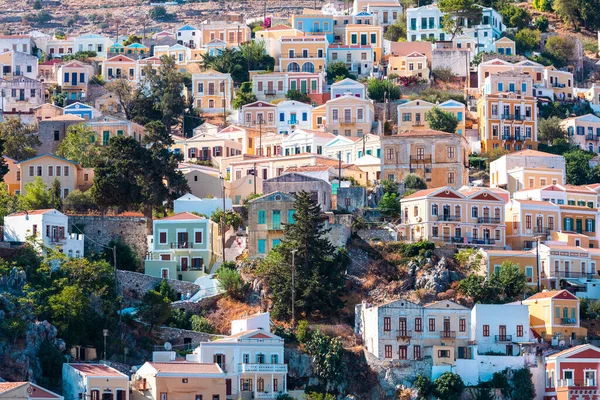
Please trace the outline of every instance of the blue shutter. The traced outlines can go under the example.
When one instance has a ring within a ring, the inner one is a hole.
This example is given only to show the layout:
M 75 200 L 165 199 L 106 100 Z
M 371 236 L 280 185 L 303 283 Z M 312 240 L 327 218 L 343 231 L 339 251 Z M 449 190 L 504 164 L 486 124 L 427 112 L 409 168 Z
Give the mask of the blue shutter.
M 64 74 L 64 82 L 67 83 L 69 82 L 69 74 L 70 73 L 66 72 Z
M 264 210 L 259 210 L 258 213 L 258 224 L 265 224 L 266 222 L 266 211 Z
M 527 90 L 527 86 L 526 83 L 522 83 L 522 87 L 521 88 L 522 94 L 526 94 Z
M 279 116 L 279 118 L 280 122 L 284 122 L 285 120 L 285 115 L 284 113 L 280 113 Z
M 502 92 L 503 90 L 503 83 L 500 83 L 499 81 L 498 86 L 498 92 Z
M 280 244 L 281 240 L 279 239 L 273 239 L 272 242 L 272 248 L 273 248 Z
M 294 216 L 295 212 L 295 210 L 294 209 L 290 209 L 289 211 L 288 209 L 288 223 L 290 224 L 294 224 L 295 222 Z
M 265 254 L 266 252 L 266 240 L 264 239 L 260 239 L 257 241 L 258 253 L 261 254 Z
M 307 114 L 308 113 L 304 112 L 302 114 L 302 121 L 307 121 Z
M 463 117 L 463 113 L 462 112 L 458 112 L 457 114 L 457 118 L 459 122 L 462 121 Z

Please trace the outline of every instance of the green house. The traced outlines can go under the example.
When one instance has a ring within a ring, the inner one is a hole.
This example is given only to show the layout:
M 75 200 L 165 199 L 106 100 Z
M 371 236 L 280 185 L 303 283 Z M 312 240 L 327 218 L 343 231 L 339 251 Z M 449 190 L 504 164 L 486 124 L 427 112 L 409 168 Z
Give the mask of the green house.
M 153 221 L 153 235 L 149 236 L 148 241 L 149 252 L 145 264 L 145 274 L 156 277 L 188 281 L 192 282 L 210 272 L 220 252 L 217 224 L 206 218 L 187 212 L 178 214 Z

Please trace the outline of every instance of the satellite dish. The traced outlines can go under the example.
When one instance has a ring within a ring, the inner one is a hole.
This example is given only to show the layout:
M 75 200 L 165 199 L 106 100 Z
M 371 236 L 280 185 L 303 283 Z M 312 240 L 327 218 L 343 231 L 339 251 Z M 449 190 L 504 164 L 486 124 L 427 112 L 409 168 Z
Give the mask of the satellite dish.
M 138 368 L 136 366 L 132 366 L 131 369 L 131 373 L 134 374 L 137 372 Z
M 166 351 L 171 351 L 172 349 L 172 344 L 169 342 L 165 342 L 164 347 Z

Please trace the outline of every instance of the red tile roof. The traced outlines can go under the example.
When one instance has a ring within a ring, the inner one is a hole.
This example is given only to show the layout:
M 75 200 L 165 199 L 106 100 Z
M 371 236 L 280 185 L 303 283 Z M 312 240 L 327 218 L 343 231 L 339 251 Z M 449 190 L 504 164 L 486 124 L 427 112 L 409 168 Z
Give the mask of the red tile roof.
M 149 362 L 152 366 L 159 373 L 182 374 L 219 374 L 223 372 L 217 364 L 188 362 Z
M 89 376 L 97 376 L 106 377 L 110 376 L 115 377 L 127 377 L 115 369 L 105 365 L 101 364 L 67 364 L 71 367 L 79 371 L 83 374 Z
M 202 217 L 189 212 L 183 212 L 177 214 L 159 219 L 160 221 L 173 220 L 184 220 L 197 219 L 201 220 L 206 218 Z
M 21 386 L 26 384 L 29 382 L 0 382 L 0 393 L 5 392 Z
M 38 210 L 33 210 L 26 212 L 20 212 L 11 214 L 8 216 L 15 216 L 34 215 L 39 215 L 44 214 L 50 211 L 53 211 L 53 209 L 40 209 Z
M 570 299 L 574 300 L 578 299 L 577 297 L 571 294 L 566 290 L 562 290 L 558 291 L 554 290 L 555 291 L 549 291 L 537 293 L 530 297 L 526 299 L 526 301 L 539 299 L 543 299 L 559 297 L 563 299 Z
M 34 384 L 31 384 L 32 389 L 32 393 L 30 395 L 31 398 L 42 399 L 57 399 L 61 397 L 49 391 Z

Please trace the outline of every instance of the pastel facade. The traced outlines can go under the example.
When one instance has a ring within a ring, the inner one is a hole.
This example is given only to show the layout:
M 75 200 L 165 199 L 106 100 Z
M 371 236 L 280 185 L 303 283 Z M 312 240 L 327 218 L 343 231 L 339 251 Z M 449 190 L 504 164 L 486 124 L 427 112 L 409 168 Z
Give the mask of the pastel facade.
M 587 333 L 587 329 L 580 326 L 580 299 L 565 290 L 558 291 L 547 291 L 535 294 L 521 302 L 529 307 L 530 323 L 531 329 L 535 331 L 544 340 L 548 340 L 551 338 L 556 338 L 568 340 L 585 337 Z
M 97 57 L 102 58 L 107 58 L 109 48 L 114 42 L 109 38 L 101 35 L 93 34 L 85 34 L 74 38 L 73 44 L 76 52 L 88 51 L 92 51 L 96 53 Z
M 66 37 L 62 39 L 59 39 L 55 37 L 51 37 L 45 44 L 45 52 L 50 56 L 54 58 L 59 58 L 65 55 L 72 54 L 74 53 L 74 37 Z
M 582 116 L 566 118 L 561 122 L 561 126 L 566 130 L 571 143 L 576 145 L 585 150 L 600 154 L 600 118 L 593 114 L 587 114 Z
M 398 18 L 402 16 L 402 6 L 396 1 L 369 1 L 367 7 L 367 12 L 371 14 L 375 20 L 375 24 L 381 26 L 386 27 L 395 23 Z
M 508 56 L 516 54 L 516 46 L 515 42 L 507 37 L 502 37 L 494 42 L 494 48 L 495 52 L 501 55 L 508 55 Z
M 79 258 L 84 256 L 84 235 L 77 232 L 69 233 L 68 228 L 68 217 L 54 209 L 43 209 L 41 210 L 34 210 L 16 213 L 4 217 L 3 241 L 25 243 L 32 237 L 45 248 L 49 248 L 59 252 L 63 253 L 69 257 L 74 257 Z M 39 249 L 41 253 L 45 250 Z
M 341 81 L 335 82 L 330 86 L 331 90 L 331 98 L 333 99 L 338 98 L 344 95 L 349 94 L 362 99 L 366 98 L 366 87 L 364 84 L 349 78 L 346 78 Z
M 254 74 L 251 75 L 253 92 L 259 100 L 265 100 L 279 98 L 284 98 L 289 90 L 298 90 L 311 96 L 321 96 L 326 86 L 324 71 L 311 73 L 307 72 L 281 72 Z
M 282 153 L 284 156 L 297 155 L 307 153 L 319 154 L 320 155 L 324 154 L 324 147 L 336 136 L 331 133 L 320 131 L 301 129 L 297 129 L 282 139 Z
M 398 105 L 398 130 L 424 129 L 428 126 L 427 119 L 427 112 L 431 111 L 434 107 L 438 107 L 442 111 L 450 113 L 456 117 L 458 121 L 456 132 L 458 134 L 464 134 L 466 126 L 466 106 L 462 103 L 453 100 L 449 100 L 443 103 L 437 105 L 423 100 L 416 100 Z
M 64 400 L 64 397 L 33 383 L 29 382 L 0 382 L 0 399 L 21 400 Z
M 237 22 L 216 22 L 210 23 L 200 24 L 198 27 L 200 30 L 202 41 L 200 46 L 205 46 L 214 40 L 219 40 L 225 42 L 227 48 L 232 48 L 237 47 L 242 43 L 249 41 L 251 38 L 251 30 L 246 24 Z
M 429 188 L 435 188 L 445 186 L 450 186 L 456 189 L 468 184 L 468 158 L 469 146 L 465 136 L 430 130 L 409 130 L 400 132 L 396 135 L 386 136 L 381 136 L 382 157 L 381 173 L 382 179 L 401 181 L 408 173 L 416 173 L 425 180 Z
M 24 76 L 20 76 L 11 80 L 0 79 L 0 109 L 4 118 L 12 114 L 18 116 L 22 114 L 34 114 L 34 109 L 44 104 L 44 91 L 43 84 L 37 80 L 28 78 Z
M 351 138 L 343 136 L 337 136 L 332 139 L 325 145 L 324 154 L 329 157 L 339 159 L 340 155 L 343 162 L 347 164 L 352 164 L 365 155 L 372 156 L 378 159 L 377 162 L 379 168 L 381 163 L 381 141 L 379 135 L 371 134 L 367 134 L 360 138 Z
M 20 186 L 20 193 L 24 196 L 27 192 L 27 184 L 33 182 L 37 178 L 41 178 L 46 187 L 50 188 L 55 180 L 59 181 L 61 185 L 61 198 L 64 199 L 73 191 L 77 189 L 84 191 L 92 186 L 94 176 L 94 172 L 93 168 L 83 168 L 76 162 L 59 157 L 52 154 L 44 154 L 19 162 L 18 164 L 20 179 L 18 179 Z
M 276 133 L 286 135 L 291 133 L 297 129 L 310 129 L 312 125 L 312 111 L 313 107 L 311 105 L 295 101 L 284 101 L 277 104 L 276 109 Z
M 155 46 L 153 52 L 154 56 L 159 58 L 164 55 L 168 56 L 173 57 L 178 65 L 185 65 L 190 62 L 193 61 L 192 56 L 192 49 L 181 44 L 177 44 L 172 46 L 165 45 L 161 46 Z
M 81 394 L 89 399 L 122 400 L 129 400 L 129 377 L 113 368 L 102 364 L 71 364 L 65 363 L 62 367 L 62 373 L 63 395 L 65 400 L 78 400 Z
M 543 400 L 569 400 L 581 397 L 583 393 L 590 399 L 600 396 L 600 388 L 598 384 L 598 357 L 600 357 L 600 349 L 590 344 L 585 344 L 576 346 L 548 356 L 545 360 L 545 384 L 542 392 Z
M 78 102 L 76 102 L 68 105 L 63 108 L 64 115 L 70 115 L 77 116 L 85 120 L 90 120 L 94 118 L 100 117 L 102 114 L 92 106 Z
M 333 14 L 334 32 L 334 42 L 338 43 L 342 43 L 345 35 L 345 30 L 347 25 L 363 24 L 368 25 L 376 25 L 374 16 L 366 11 L 362 10 L 364 11 L 359 11 L 354 14 Z
M 547 88 L 553 91 L 555 99 L 562 101 L 569 101 L 574 99 L 574 80 L 572 72 L 558 70 L 553 66 L 547 66 L 544 71 L 544 78 Z
M 440 188 L 419 191 L 402 199 L 402 225 L 403 236 L 410 241 L 426 240 L 436 242 L 443 246 L 475 245 L 496 248 L 505 248 L 506 228 L 504 215 L 505 203 L 504 199 L 488 189 L 479 188 L 456 190 L 449 186 Z
M 559 206 L 548 201 L 531 200 L 521 199 L 513 199 L 506 205 L 507 244 L 513 249 L 530 249 L 535 247 L 535 239 L 540 236 L 544 241 L 552 231 L 561 229 L 561 211 Z
M 388 59 L 389 63 L 388 74 L 394 73 L 402 77 L 407 77 L 414 76 L 425 79 L 428 79 L 430 75 L 429 61 L 426 55 L 418 52 L 413 52 L 406 55 L 390 55 Z
M 509 356 L 515 356 L 520 354 L 520 345 L 524 345 L 531 342 L 529 326 L 529 311 L 528 306 L 515 303 L 503 304 L 505 305 L 489 304 L 476 304 L 471 311 L 471 336 L 477 344 L 477 350 L 480 355 L 489 352 L 503 353 Z
M 374 119 L 374 107 L 371 101 L 363 98 L 359 98 L 351 94 L 345 94 L 343 96 L 329 100 L 325 105 L 325 119 L 322 123 L 326 124 L 327 130 L 335 135 L 341 135 L 349 137 L 360 137 L 372 131 Z
M 0 52 L 3 52 L 12 50 L 29 54 L 31 54 L 33 45 L 34 44 L 31 35 L 0 35 Z
M 102 76 L 105 81 L 110 81 L 116 79 L 126 79 L 135 83 L 139 82 L 139 77 L 136 73 L 137 69 L 138 69 L 136 60 L 122 55 L 118 55 L 107 59 L 102 64 Z
M 177 29 L 176 34 L 177 43 L 184 46 L 192 49 L 201 46 L 202 42 L 201 31 L 198 29 L 189 25 L 186 25 Z
M 223 110 L 231 109 L 231 103 L 233 99 L 233 81 L 230 74 L 221 73 L 214 71 L 209 71 L 192 75 L 192 92 L 195 108 L 203 110 L 207 112 L 223 112 Z
M 375 25 L 354 24 L 346 26 L 345 33 L 344 44 L 352 46 L 356 45 L 365 46 L 370 46 L 373 50 L 373 62 L 378 65 L 381 61 L 383 56 L 383 27 Z
M 72 61 L 59 65 L 57 75 L 57 82 L 61 87 L 62 92 L 66 94 L 67 98 L 67 102 L 73 102 L 87 99 L 88 85 L 94 74 L 94 70 L 93 66 L 76 61 Z
M 510 152 L 528 149 L 537 149 L 537 101 L 535 97 L 514 92 L 499 92 L 494 94 L 485 95 L 480 98 L 477 104 L 481 145 L 482 151 L 489 151 L 496 148 L 502 148 Z
M 534 80 L 531 75 L 512 70 L 501 72 L 488 75 L 484 81 L 484 85 L 480 88 L 483 95 L 507 92 L 521 94 L 530 96 L 534 96 Z
M 29 54 L 12 50 L 4 52 L 0 52 L 0 78 L 8 80 L 12 80 L 21 77 L 25 77 L 31 79 L 37 79 L 38 75 L 38 58 Z
M 243 106 L 242 107 L 239 115 L 240 125 L 255 129 L 262 129 L 265 133 L 267 130 L 275 132 L 277 123 L 276 120 L 277 111 L 276 113 L 277 106 L 273 104 L 262 101 L 257 101 Z
M 144 127 L 134 122 L 110 116 L 103 116 L 84 122 L 88 127 L 96 133 L 94 140 L 95 143 L 104 146 L 108 145 L 108 143 L 111 137 L 122 136 L 122 135 L 132 137 L 137 141 L 141 142 L 146 133 Z
M 327 63 L 338 62 L 344 62 L 350 73 L 359 77 L 369 77 L 373 69 L 374 59 L 374 52 L 372 47 L 368 45 L 352 45 L 330 44 L 327 50 Z
M 216 258 L 222 251 L 219 246 L 218 233 L 218 225 L 208 219 L 188 212 L 184 212 L 153 221 L 153 234 L 148 238 L 149 252 L 144 264 L 145 268 L 145 274 L 163 279 L 175 279 L 192 282 L 210 272 Z
M 171 148 L 175 154 L 179 154 L 183 155 L 185 161 L 210 161 L 219 166 L 221 158 L 228 157 L 242 154 L 242 144 L 236 141 L 225 138 L 216 134 L 208 133 L 199 133 L 190 138 L 174 137 L 174 143 Z
M 292 27 L 303 32 L 307 36 L 324 36 L 330 43 L 334 41 L 334 23 L 331 15 L 324 15 L 313 10 L 309 10 L 308 14 L 305 9 L 305 14 L 292 15 Z
M 283 237 L 284 225 L 290 223 L 294 223 L 293 215 L 295 211 L 294 206 L 295 199 L 292 195 L 281 192 L 273 192 L 253 200 L 248 203 L 248 254 L 250 258 L 259 257 L 264 257 L 276 246 L 280 243 Z
M 287 377 L 288 367 L 284 359 L 284 339 L 271 333 L 269 313 L 263 313 L 232 321 L 231 335 L 227 337 L 202 343 L 195 349 L 193 354 L 185 356 L 189 362 L 216 363 L 226 374 L 226 380 L 231 381 L 225 385 L 230 388 L 232 398 L 276 399 L 279 395 L 287 393 Z
M 305 72 L 309 73 L 322 72 L 326 70 L 328 41 L 324 36 L 307 36 L 303 37 L 280 37 L 281 58 L 279 58 L 279 71 L 284 72 Z M 295 90 L 300 90 L 306 93 L 306 91 L 299 88 Z

